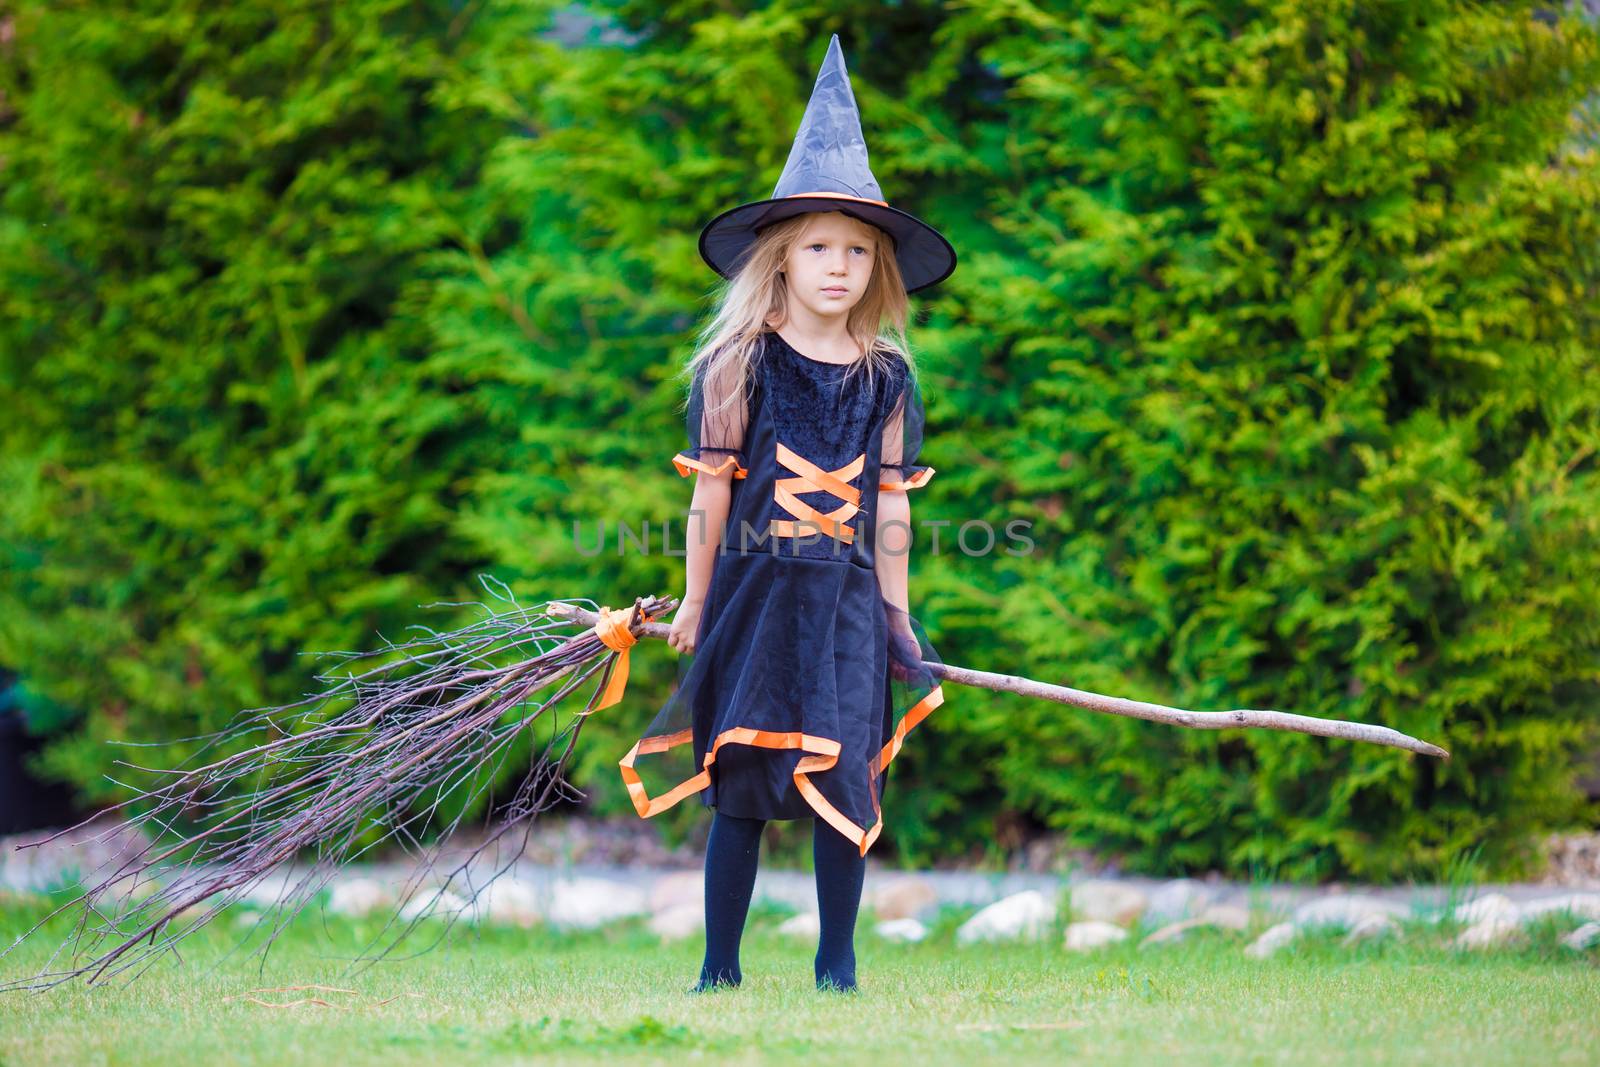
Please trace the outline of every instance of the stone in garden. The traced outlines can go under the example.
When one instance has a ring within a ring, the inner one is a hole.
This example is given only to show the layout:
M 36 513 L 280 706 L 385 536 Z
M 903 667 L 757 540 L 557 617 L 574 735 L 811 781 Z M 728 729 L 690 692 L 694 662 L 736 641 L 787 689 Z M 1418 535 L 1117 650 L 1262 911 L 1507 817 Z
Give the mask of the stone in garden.
M 1575 930 L 1562 939 L 1561 943 L 1566 947 L 1578 951 L 1583 951 L 1600 943 L 1600 922 L 1589 922 Z
M 660 913 L 679 905 L 694 904 L 704 908 L 704 873 L 699 871 L 675 871 L 658 878 L 651 888 L 648 903 L 648 911 Z
M 1519 925 L 1514 921 L 1501 918 L 1488 918 L 1469 927 L 1460 934 L 1452 943 L 1454 947 L 1462 949 L 1484 949 L 1505 946 L 1522 939 L 1524 935 Z
M 612 880 L 589 877 L 579 877 L 559 880 L 553 884 L 548 914 L 551 923 L 562 927 L 582 929 L 594 928 L 615 920 L 642 914 L 647 910 L 648 896 L 642 888 Z
M 784 921 L 776 930 L 779 935 L 804 939 L 814 939 L 820 936 L 820 918 L 817 912 L 807 911 L 802 911 Z
M 1156 930 L 1144 938 L 1139 945 L 1141 949 L 1163 944 L 1174 943 L 1183 939 L 1191 930 L 1212 925 L 1206 919 L 1197 916 L 1192 918 L 1168 924 Z
M 1210 905 L 1198 916 L 1172 923 L 1155 930 L 1141 942 L 1140 948 L 1181 940 L 1192 930 L 1203 928 L 1223 929 L 1238 932 L 1247 929 L 1250 923 L 1250 915 L 1247 909 L 1236 905 Z
M 141 902 L 154 895 L 162 888 L 161 883 L 153 878 L 146 877 L 131 885 L 122 896 L 123 900 L 130 903 Z
M 1241 932 L 1250 926 L 1250 913 L 1245 907 L 1234 905 L 1213 905 L 1205 909 L 1199 917 L 1204 923 L 1218 928 Z
M 1296 909 L 1292 917 L 1293 923 L 1303 928 L 1326 926 L 1350 928 L 1372 915 L 1383 915 L 1393 918 L 1402 918 L 1409 912 L 1405 906 L 1376 897 L 1355 894 L 1351 895 L 1330 895 L 1307 902 Z
M 1089 880 L 1073 886 L 1070 891 L 1070 904 L 1073 916 L 1078 920 L 1111 923 L 1128 927 L 1137 921 L 1150 904 L 1146 895 L 1135 887 L 1109 880 Z
M 874 890 L 868 897 L 870 909 L 882 920 L 893 920 L 914 917 L 937 906 L 938 901 L 937 894 L 930 882 L 918 876 L 898 878 Z
M 1154 922 L 1168 922 L 1189 918 L 1197 915 L 1215 899 L 1216 894 L 1213 889 L 1194 879 L 1185 878 L 1169 881 L 1149 893 L 1145 918 Z
M 511 925 L 526 929 L 537 925 L 541 919 L 536 892 L 530 884 L 504 874 L 493 881 L 480 892 L 475 903 L 477 911 L 490 922 L 497 925 Z
M 395 901 L 394 893 L 386 886 L 376 880 L 368 878 L 354 878 L 334 883 L 326 909 L 335 914 L 352 918 L 366 917 L 377 910 L 392 906 Z
M 956 938 L 958 945 L 982 941 L 1002 941 L 1039 938 L 1055 918 L 1055 905 L 1037 890 L 1026 890 L 1004 898 L 983 908 L 958 928 Z
M 698 934 L 704 927 L 704 908 L 702 903 L 678 903 L 653 914 L 647 924 L 648 928 L 664 940 L 679 940 Z
M 1552 884 L 1589 888 L 1600 888 L 1600 832 L 1551 834 L 1544 842 L 1548 867 L 1543 881 Z
M 202 902 L 188 906 L 177 912 L 173 919 L 174 923 L 187 924 L 199 922 L 212 912 L 215 905 L 208 902 Z M 214 920 L 216 916 L 212 915 L 210 919 Z
M 1364 917 L 1351 928 L 1340 943 L 1346 948 L 1368 941 L 1396 935 L 1400 932 L 1399 924 L 1390 916 L 1383 914 L 1375 914 Z
M 1065 950 L 1075 952 L 1086 952 L 1126 940 L 1129 934 L 1123 927 L 1107 921 L 1093 920 L 1070 923 L 1064 932 L 1063 945 Z
M 269 873 L 249 886 L 239 897 L 238 902 L 241 906 L 263 909 L 273 909 L 293 894 L 304 876 L 303 872 L 299 873 L 279 870 Z
M 411 898 L 400 911 L 399 919 L 407 923 L 422 917 L 433 919 L 452 919 L 468 909 L 468 902 L 450 890 L 441 891 L 424 891 Z M 461 918 L 470 918 L 467 914 Z
M 892 942 L 920 942 L 926 938 L 928 931 L 922 922 L 912 916 L 879 922 L 875 925 L 875 931 L 879 937 Z
M 153 878 L 146 877 L 135 882 L 134 877 L 130 875 L 116 881 L 107 886 L 102 900 L 107 903 L 114 903 L 121 908 L 143 901 L 161 888 L 161 884 Z M 42 886 L 37 892 L 44 891 Z
M 86 880 L 91 882 L 149 847 L 150 841 L 145 832 L 120 821 L 91 823 L 55 834 L 43 831 L 0 837 L 0 886 L 22 892 L 45 893 L 53 889 L 78 887 Z M 103 901 L 109 903 L 112 896 L 130 896 L 138 901 L 160 887 L 146 878 L 135 888 L 131 877 L 123 879 L 127 887 L 109 891 Z
M 1267 929 L 1250 945 L 1244 950 L 1247 957 L 1259 959 L 1269 957 L 1293 942 L 1299 936 L 1299 928 L 1289 922 L 1281 922 Z
M 1517 906 L 1503 894 L 1493 893 L 1466 902 L 1454 908 L 1453 917 L 1457 923 L 1473 925 L 1492 920 L 1497 920 L 1512 923 L 1520 921 L 1521 915 Z
M 1524 920 L 1551 915 L 1568 915 L 1578 919 L 1600 921 L 1600 893 L 1572 893 L 1533 901 L 1521 906 L 1520 911 Z

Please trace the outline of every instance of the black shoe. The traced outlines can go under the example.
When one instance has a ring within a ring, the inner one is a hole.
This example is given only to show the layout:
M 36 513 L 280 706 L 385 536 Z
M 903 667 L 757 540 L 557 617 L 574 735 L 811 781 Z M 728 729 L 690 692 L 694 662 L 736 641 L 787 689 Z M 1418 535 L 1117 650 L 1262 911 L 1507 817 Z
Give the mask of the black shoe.
M 817 990 L 822 991 L 855 994 L 860 992 L 857 983 L 852 979 L 847 982 L 841 982 L 831 976 L 826 976 L 817 981 Z

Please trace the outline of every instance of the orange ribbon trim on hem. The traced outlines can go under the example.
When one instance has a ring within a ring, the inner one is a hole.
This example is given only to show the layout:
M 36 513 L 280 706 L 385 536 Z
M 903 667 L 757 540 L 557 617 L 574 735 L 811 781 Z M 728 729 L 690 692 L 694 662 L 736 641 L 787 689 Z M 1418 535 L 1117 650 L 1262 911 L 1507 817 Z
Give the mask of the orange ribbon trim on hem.
M 680 744 L 692 742 L 692 729 L 638 739 L 619 763 L 621 774 L 639 817 L 650 818 L 710 785 L 710 769 L 721 746 L 728 742 L 775 749 L 800 749 L 809 753 L 797 763 L 792 776 L 806 803 L 847 839 L 856 843 L 863 858 L 880 834 L 884 823 L 881 810 L 873 827 L 865 829 L 856 825 L 823 796 L 809 776 L 835 767 L 841 746 L 839 741 L 798 732 L 765 731 L 736 726 L 719 733 L 705 757 L 701 771 L 655 798 L 649 796 L 634 766 L 638 755 L 663 752 Z M 902 719 L 891 738 L 869 764 L 869 779 L 875 779 L 882 770 L 886 770 L 903 746 L 906 735 L 945 701 L 941 683 L 936 685 Z

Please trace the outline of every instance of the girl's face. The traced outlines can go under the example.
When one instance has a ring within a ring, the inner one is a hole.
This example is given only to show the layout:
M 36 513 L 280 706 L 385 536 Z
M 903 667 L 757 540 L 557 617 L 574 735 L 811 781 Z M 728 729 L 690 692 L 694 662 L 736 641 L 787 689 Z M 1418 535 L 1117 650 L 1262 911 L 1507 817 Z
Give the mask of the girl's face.
M 785 260 L 784 267 L 790 297 L 822 319 L 830 319 L 846 315 L 862 297 L 874 270 L 876 244 L 872 230 L 856 220 L 838 212 L 814 213 Z

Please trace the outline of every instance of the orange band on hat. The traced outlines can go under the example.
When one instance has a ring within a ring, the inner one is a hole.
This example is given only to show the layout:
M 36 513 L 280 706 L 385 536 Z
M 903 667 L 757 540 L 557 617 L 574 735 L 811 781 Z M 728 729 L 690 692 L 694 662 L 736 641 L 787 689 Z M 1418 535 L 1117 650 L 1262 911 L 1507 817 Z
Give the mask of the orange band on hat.
M 829 191 L 810 192 L 790 194 L 776 199 L 816 198 L 833 198 L 873 204 L 885 207 L 889 206 L 886 201 L 867 198 Z

